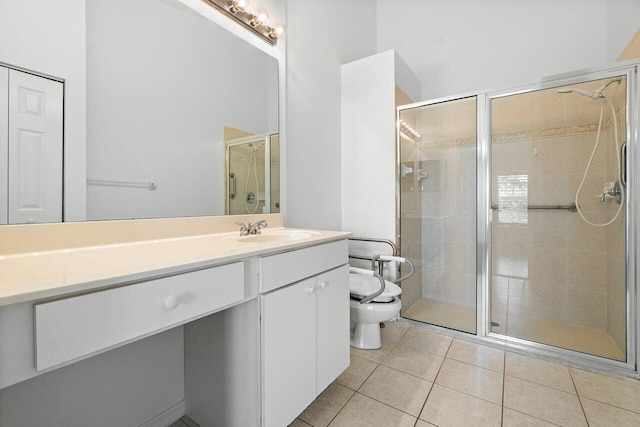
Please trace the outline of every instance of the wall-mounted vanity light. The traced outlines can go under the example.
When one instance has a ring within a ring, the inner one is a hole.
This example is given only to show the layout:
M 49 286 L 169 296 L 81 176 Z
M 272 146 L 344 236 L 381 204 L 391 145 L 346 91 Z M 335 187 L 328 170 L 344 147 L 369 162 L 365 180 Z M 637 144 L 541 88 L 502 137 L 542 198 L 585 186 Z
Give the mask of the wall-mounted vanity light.
M 202 0 L 207 4 L 213 7 L 254 33 L 270 44 L 275 45 L 279 37 L 284 35 L 284 25 L 271 25 L 269 14 L 263 9 L 259 10 L 258 12 L 254 13 L 249 10 L 249 0 Z

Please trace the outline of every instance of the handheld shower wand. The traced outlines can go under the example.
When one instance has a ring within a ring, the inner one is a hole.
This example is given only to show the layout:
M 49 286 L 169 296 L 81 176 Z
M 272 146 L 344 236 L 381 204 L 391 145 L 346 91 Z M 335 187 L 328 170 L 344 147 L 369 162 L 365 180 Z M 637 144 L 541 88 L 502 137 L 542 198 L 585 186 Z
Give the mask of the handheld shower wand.
M 602 86 L 592 93 L 582 89 L 576 88 L 572 88 L 560 89 L 556 92 L 561 93 L 568 93 L 575 92 L 587 97 L 594 99 L 604 98 L 603 91 L 610 85 L 614 83 L 621 84 L 623 78 L 617 78 L 611 80 Z
M 618 77 L 609 81 L 592 93 L 582 89 L 574 88 L 559 89 L 557 93 L 568 93 L 575 92 L 592 99 L 598 100 L 600 104 L 600 114 L 594 147 L 588 162 L 581 182 L 579 185 L 575 195 L 575 201 L 576 209 L 581 218 L 587 223 L 591 225 L 601 227 L 606 226 L 612 223 L 617 219 L 621 212 L 623 207 L 622 202 L 624 195 L 624 191 L 620 185 L 616 182 L 616 201 L 619 205 L 615 216 L 609 221 L 605 223 L 594 223 L 588 220 L 582 213 L 578 200 L 580 194 L 598 147 L 600 140 L 604 116 L 605 101 L 609 104 L 614 130 L 614 140 L 617 152 L 620 153 L 618 125 L 616 117 L 615 109 L 612 102 L 602 93 L 607 87 L 615 82 L 621 84 L 622 78 Z M 618 176 L 621 176 L 621 160 L 619 154 L 617 160 Z M 607 191 L 600 196 L 603 203 L 606 199 Z

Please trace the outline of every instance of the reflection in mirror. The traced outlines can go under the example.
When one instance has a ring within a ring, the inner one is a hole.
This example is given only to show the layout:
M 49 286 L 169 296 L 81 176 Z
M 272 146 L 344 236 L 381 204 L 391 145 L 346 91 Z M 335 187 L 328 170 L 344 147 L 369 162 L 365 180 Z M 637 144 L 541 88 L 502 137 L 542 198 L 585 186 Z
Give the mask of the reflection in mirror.
M 278 134 L 278 60 L 195 12 L 178 0 L 152 0 L 74 1 L 53 8 L 33 0 L 16 1 L 3 4 L 2 9 L 12 20 L 0 19 L 0 61 L 38 74 L 54 76 L 64 83 L 64 179 L 65 215 L 76 220 L 85 218 L 90 220 L 222 215 L 226 210 L 225 127 L 240 129 L 251 134 Z M 37 28 L 52 33 L 51 21 L 57 22 L 55 32 L 46 40 L 31 41 L 27 36 Z M 86 147 L 86 184 L 78 179 L 83 171 Z M 0 185 L 7 180 L 7 171 L 0 170 Z M 73 214 L 69 215 L 69 201 L 73 202 Z M 7 143 L 0 140 L 0 149 Z
M 88 0 L 87 5 L 87 177 L 92 185 L 87 188 L 87 219 L 107 219 L 218 215 L 224 213 L 224 127 L 228 126 L 256 134 L 277 130 L 277 60 L 212 23 L 167 1 L 145 0 L 133 2 L 125 0 L 108 1 Z M 143 183 L 139 188 L 127 183 Z M 155 183 L 155 189 L 145 183 Z
M 225 142 L 227 149 L 226 153 L 228 176 L 227 195 L 227 214 L 236 215 L 262 213 L 280 213 L 279 186 L 279 135 L 275 134 L 249 136 Z

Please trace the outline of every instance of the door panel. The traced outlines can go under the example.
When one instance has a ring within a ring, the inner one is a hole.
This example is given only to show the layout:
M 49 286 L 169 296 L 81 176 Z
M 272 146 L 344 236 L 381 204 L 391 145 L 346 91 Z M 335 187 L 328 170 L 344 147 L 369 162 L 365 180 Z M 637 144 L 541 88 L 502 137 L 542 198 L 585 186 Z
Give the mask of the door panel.
M 63 87 L 61 83 L 14 70 L 9 70 L 9 164 L 8 169 L 9 185 L 8 189 L 9 223 L 62 222 L 63 115 Z
M 317 394 L 319 394 L 348 367 L 350 362 L 349 353 L 350 346 L 349 327 L 349 274 L 347 265 L 317 276 Z

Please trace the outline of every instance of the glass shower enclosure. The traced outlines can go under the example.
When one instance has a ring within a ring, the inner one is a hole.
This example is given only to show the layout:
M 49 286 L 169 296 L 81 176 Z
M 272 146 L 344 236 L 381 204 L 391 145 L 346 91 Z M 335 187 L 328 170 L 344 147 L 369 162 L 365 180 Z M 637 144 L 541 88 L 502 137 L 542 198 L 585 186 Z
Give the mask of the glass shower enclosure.
M 226 213 L 232 215 L 274 213 L 280 212 L 280 161 L 279 134 L 263 134 L 244 137 L 226 142 L 225 150 L 227 179 L 225 189 Z
M 582 364 L 627 372 L 635 369 L 635 239 L 630 239 L 636 228 L 634 172 L 637 131 L 637 63 L 625 63 L 607 68 L 566 74 L 522 87 L 423 102 L 397 108 L 398 211 L 397 222 L 400 252 L 417 266 L 414 278 L 402 284 L 403 317 L 472 334 L 490 340 L 550 355 L 561 355 Z

